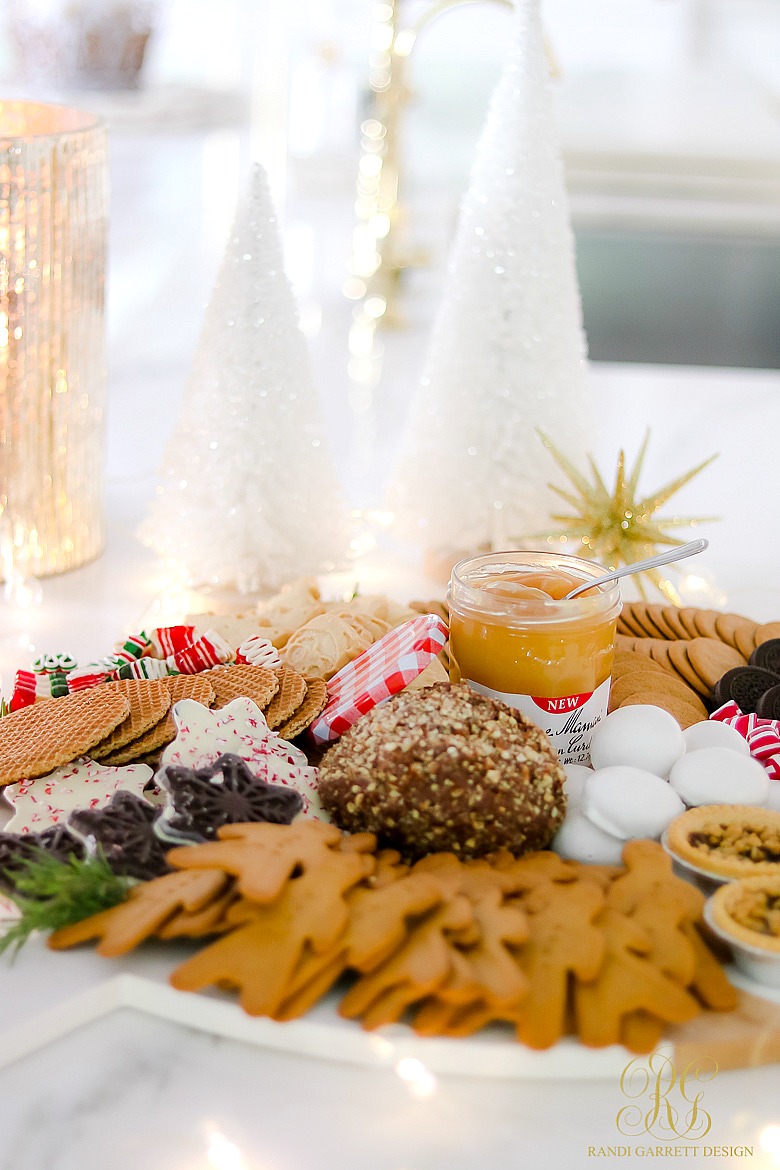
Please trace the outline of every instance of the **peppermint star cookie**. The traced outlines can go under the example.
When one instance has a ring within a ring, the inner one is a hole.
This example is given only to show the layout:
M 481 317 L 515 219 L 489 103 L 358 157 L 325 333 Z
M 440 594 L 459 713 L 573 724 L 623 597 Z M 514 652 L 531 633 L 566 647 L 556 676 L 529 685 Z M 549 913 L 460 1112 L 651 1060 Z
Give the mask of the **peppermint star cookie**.
M 152 769 L 145 765 L 133 765 L 126 767 L 105 766 L 87 757 L 81 757 L 42 777 L 22 781 L 7 788 L 3 794 L 14 809 L 14 815 L 5 827 L 7 833 L 41 832 L 50 826 L 66 821 L 70 813 L 76 810 L 102 808 L 110 801 L 116 791 L 125 790 L 141 795 L 145 786 L 152 777 Z

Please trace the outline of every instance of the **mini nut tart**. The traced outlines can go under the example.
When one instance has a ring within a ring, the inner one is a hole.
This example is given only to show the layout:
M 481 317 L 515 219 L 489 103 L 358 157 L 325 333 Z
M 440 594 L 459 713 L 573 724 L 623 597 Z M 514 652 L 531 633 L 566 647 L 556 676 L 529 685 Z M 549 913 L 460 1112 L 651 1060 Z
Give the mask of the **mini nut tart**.
M 772 877 L 760 876 L 741 880 L 723 885 L 710 899 L 709 910 L 712 925 L 733 941 L 776 953 L 780 960 L 780 875 Z
M 667 839 L 670 851 L 683 861 L 719 876 L 734 879 L 763 875 L 780 877 L 780 812 L 758 807 L 736 805 L 707 805 L 689 809 L 670 823 Z

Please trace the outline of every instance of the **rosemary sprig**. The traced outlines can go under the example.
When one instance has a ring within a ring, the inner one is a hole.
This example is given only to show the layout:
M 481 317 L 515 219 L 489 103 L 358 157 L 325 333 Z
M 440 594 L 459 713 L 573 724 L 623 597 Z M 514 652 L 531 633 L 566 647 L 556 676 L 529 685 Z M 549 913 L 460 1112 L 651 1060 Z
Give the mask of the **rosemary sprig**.
M 21 912 L 21 916 L 0 937 L 0 954 L 12 948 L 14 955 L 35 931 L 51 931 L 80 921 L 125 900 L 134 881 L 124 876 L 116 875 L 102 856 L 81 859 L 73 855 L 64 862 L 41 851 L 40 858 L 24 860 L 23 867 L 13 873 L 13 888 L 9 895 Z

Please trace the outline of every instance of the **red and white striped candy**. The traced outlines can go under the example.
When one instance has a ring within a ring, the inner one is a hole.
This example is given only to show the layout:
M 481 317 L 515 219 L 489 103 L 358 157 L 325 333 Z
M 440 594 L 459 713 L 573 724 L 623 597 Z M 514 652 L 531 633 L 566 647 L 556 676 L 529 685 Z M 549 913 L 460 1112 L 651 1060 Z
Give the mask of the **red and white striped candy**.
M 136 635 L 130 635 L 116 652 L 116 658 L 122 663 L 128 663 L 133 662 L 141 658 L 145 653 L 149 653 L 153 648 L 152 640 L 143 633 Z
M 33 671 L 17 670 L 15 676 L 13 691 L 10 703 L 10 710 L 14 711 L 35 703 L 36 695 L 37 676 Z
M 754 713 L 743 713 L 734 701 L 730 700 L 710 715 L 710 719 L 724 723 L 734 728 L 747 742 L 752 756 L 761 763 L 772 778 L 780 782 L 780 721 L 761 718 Z
M 253 635 L 243 641 L 236 652 L 235 659 L 236 664 L 249 664 L 271 670 L 275 670 L 281 667 L 281 657 L 276 647 L 267 639 L 263 638 L 259 635 Z
M 156 657 L 165 659 L 190 647 L 195 639 L 196 626 L 192 625 L 175 625 L 175 626 L 156 628 L 151 631 L 150 640 Z
M 158 679 L 169 676 L 171 672 L 167 662 L 153 657 L 146 657 L 124 663 L 111 674 L 111 680 L 121 680 L 130 678 L 145 679 Z
M 176 652 L 168 658 L 169 665 L 172 658 L 175 669 L 184 674 L 193 674 L 233 660 L 234 654 L 231 646 L 215 631 L 209 630 L 183 650 Z
M 67 675 L 67 683 L 69 692 L 72 693 L 90 688 L 109 680 L 110 674 L 105 671 L 100 669 L 93 665 L 75 670 L 71 672 Z

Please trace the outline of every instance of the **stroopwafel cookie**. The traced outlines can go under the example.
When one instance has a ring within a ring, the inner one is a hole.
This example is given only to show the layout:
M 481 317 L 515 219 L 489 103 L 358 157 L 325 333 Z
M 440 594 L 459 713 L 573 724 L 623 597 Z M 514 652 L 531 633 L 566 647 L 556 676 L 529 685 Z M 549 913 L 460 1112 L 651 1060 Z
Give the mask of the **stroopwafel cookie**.
M 328 700 L 328 689 L 327 684 L 322 678 L 306 678 L 307 691 L 303 702 L 293 715 L 276 729 L 278 735 L 284 739 L 290 740 L 307 728 L 324 709 Z
M 268 669 L 247 664 L 235 664 L 227 666 L 218 667 L 204 673 L 216 695 L 212 706 L 216 709 L 222 708 L 236 698 L 243 697 L 251 699 L 261 709 L 266 707 L 279 690 L 280 682 L 276 672 Z
M 263 712 L 269 727 L 273 730 L 277 728 L 294 714 L 302 704 L 307 694 L 307 682 L 302 674 L 283 664 L 279 669 L 274 672 L 278 677 L 279 689 L 265 708 Z
M 0 786 L 26 778 L 42 776 L 88 752 L 128 716 L 130 709 L 129 700 L 121 693 L 101 686 L 59 698 L 43 700 L 0 718 Z
M 114 690 L 126 697 L 130 706 L 129 714 L 110 734 L 93 748 L 90 753 L 92 758 L 101 761 L 139 737 L 163 719 L 171 704 L 171 695 L 169 690 L 160 679 L 138 679 L 134 678 L 109 682 L 102 685 L 106 688 Z
M 170 708 L 161 720 L 138 738 L 104 758 L 102 762 L 114 765 L 120 765 L 132 762 L 149 762 L 146 757 L 155 756 L 157 752 L 175 739 L 177 732 L 172 709 L 176 702 L 186 698 L 190 698 L 209 707 L 214 699 L 214 692 L 205 674 L 195 675 L 174 675 L 158 680 L 163 684 L 170 696 Z

